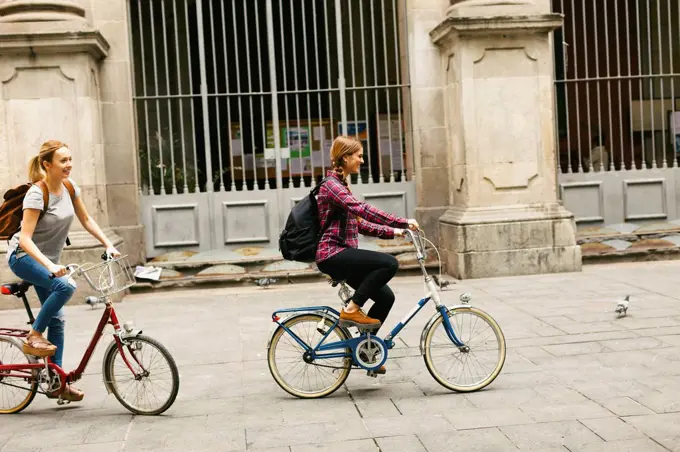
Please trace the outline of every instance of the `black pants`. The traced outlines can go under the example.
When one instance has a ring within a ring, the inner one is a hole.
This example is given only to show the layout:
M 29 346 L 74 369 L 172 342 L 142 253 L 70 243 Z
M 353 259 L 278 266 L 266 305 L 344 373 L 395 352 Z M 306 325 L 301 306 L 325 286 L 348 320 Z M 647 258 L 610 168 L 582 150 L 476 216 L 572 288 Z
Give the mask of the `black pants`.
M 394 294 L 387 284 L 397 272 L 398 262 L 396 258 L 386 253 L 359 249 L 349 248 L 317 264 L 319 270 L 337 280 L 345 280 L 355 291 L 351 301 L 362 307 L 369 297 L 375 302 L 367 314 L 370 317 L 384 322 L 392 308 L 395 298 Z

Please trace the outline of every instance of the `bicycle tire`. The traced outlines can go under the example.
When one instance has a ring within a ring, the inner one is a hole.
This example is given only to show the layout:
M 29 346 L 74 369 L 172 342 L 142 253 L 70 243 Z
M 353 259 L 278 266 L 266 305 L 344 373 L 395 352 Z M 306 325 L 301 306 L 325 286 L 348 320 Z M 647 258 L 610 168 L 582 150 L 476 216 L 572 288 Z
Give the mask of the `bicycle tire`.
M 472 392 L 477 391 L 487 386 L 494 381 L 501 371 L 505 361 L 506 355 L 506 348 L 505 339 L 500 327 L 494 319 L 487 313 L 479 309 L 471 307 L 458 307 L 449 310 L 449 318 L 454 318 L 457 314 L 470 313 L 483 321 L 490 327 L 494 334 L 498 348 L 497 361 L 493 368 L 482 380 L 469 384 L 462 384 L 452 381 L 447 377 L 443 376 L 438 366 L 434 363 L 432 349 L 432 343 L 435 333 L 440 325 L 444 330 L 443 321 L 441 314 L 431 325 L 425 334 L 424 352 L 424 358 L 427 369 L 436 381 L 448 389 L 458 392 Z M 472 348 L 466 355 L 474 354 L 473 348 L 475 345 L 467 342 L 465 337 L 458 338 Z M 446 336 L 446 340 L 451 347 L 457 349 L 456 345 Z M 456 331 L 457 334 L 461 334 L 461 331 Z M 461 376 L 465 373 L 461 371 Z
M 343 363 L 341 367 L 337 367 L 340 371 L 337 379 L 326 387 L 316 391 L 311 391 L 297 388 L 287 381 L 281 373 L 277 364 L 276 356 L 276 352 L 282 338 L 287 332 L 283 327 L 279 326 L 274 332 L 270 341 L 267 359 L 270 372 L 275 381 L 283 390 L 296 397 L 305 399 L 320 398 L 325 397 L 333 393 L 342 386 L 348 377 L 352 366 L 352 362 L 351 358 L 343 358 Z M 303 322 L 309 322 L 313 323 L 314 330 L 324 317 L 318 314 L 305 314 L 291 317 L 283 322 L 286 328 L 290 329 Z M 338 326 L 334 330 L 338 337 L 337 341 L 347 340 L 351 338 L 349 334 L 345 329 Z M 331 319 L 325 316 L 325 325 L 330 328 L 336 323 Z M 351 354 L 351 349 L 346 347 L 345 352 Z M 300 362 L 304 363 L 301 353 L 300 358 Z M 335 342 L 335 339 L 331 339 L 327 342 Z M 316 368 L 323 368 L 320 365 Z M 309 344 L 308 345 L 313 346 L 316 344 Z M 314 364 L 308 364 L 307 365 L 314 366 Z
M 125 346 L 129 352 L 131 344 L 138 343 L 150 345 L 157 350 L 167 363 L 171 377 L 171 387 L 167 398 L 159 407 L 155 408 L 144 409 L 131 403 L 125 396 L 128 392 L 122 393 L 122 388 L 116 380 L 114 370 L 115 358 L 120 355 L 120 351 L 115 341 L 108 347 L 104 359 L 104 372 L 105 384 L 110 391 L 123 406 L 134 414 L 143 415 L 157 415 L 161 414 L 171 407 L 177 397 L 179 389 L 179 373 L 175 362 L 169 351 L 159 342 L 149 337 L 141 335 L 131 338 L 127 338 Z
M 1 405 L 9 398 L 0 396 L 0 414 L 15 414 L 20 412 L 27 408 L 33 401 L 37 393 L 38 387 L 38 381 L 33 377 L 26 389 L 20 388 L 15 388 L 15 386 L 10 386 L 4 381 L 2 371 L 0 371 L 0 390 L 3 388 L 12 388 L 21 391 L 26 391 L 26 397 L 22 399 L 15 405 L 11 407 L 5 407 Z M 17 348 L 13 353 L 15 357 L 21 355 L 25 358 L 26 363 L 31 363 L 36 361 L 25 353 L 23 351 L 23 347 L 20 341 L 13 338 L 0 336 L 0 342 L 6 344 L 11 348 Z M 5 354 L 0 348 L 0 363 L 2 363 Z M 13 362 L 12 364 L 23 364 L 21 363 Z

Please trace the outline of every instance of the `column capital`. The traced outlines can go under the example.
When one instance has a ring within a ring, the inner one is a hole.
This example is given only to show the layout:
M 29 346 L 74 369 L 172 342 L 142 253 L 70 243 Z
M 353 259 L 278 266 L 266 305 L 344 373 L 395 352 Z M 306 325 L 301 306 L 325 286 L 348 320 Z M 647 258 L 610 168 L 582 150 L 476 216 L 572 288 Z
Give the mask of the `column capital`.
M 75 21 L 86 22 L 85 9 L 74 1 L 64 0 L 0 0 L 0 22 L 40 22 L 63 21 Z
M 551 9 L 549 0 L 450 0 L 450 5 L 446 12 L 447 16 L 457 17 L 476 16 L 498 16 L 540 14 L 549 13 Z

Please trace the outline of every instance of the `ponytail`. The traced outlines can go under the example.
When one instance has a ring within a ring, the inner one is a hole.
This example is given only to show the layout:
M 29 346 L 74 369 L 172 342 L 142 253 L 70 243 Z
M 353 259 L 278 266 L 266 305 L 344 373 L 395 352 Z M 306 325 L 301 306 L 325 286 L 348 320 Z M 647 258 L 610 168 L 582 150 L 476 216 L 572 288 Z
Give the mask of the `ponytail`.
M 41 167 L 40 156 L 36 155 L 30 160 L 29 164 L 29 168 L 28 173 L 30 183 L 35 183 L 40 181 L 44 179 L 45 174 Z

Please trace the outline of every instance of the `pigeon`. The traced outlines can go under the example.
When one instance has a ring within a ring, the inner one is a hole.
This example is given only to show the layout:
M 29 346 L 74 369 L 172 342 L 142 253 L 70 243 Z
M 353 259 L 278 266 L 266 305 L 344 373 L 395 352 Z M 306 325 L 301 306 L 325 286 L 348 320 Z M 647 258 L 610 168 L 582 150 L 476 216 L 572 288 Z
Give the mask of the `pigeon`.
M 93 309 L 97 306 L 96 305 L 100 303 L 100 299 L 97 297 L 91 296 L 87 296 L 89 297 L 86 297 L 85 303 L 92 307 Z
M 254 281 L 257 286 L 261 288 L 267 289 L 270 285 L 276 283 L 277 279 L 265 277 Z
M 630 297 L 631 296 L 627 295 L 624 300 L 618 302 L 617 305 L 615 312 L 618 314 L 618 317 L 626 316 L 629 305 Z
M 437 275 L 433 275 L 433 278 L 435 282 L 440 288 L 440 289 L 444 290 L 447 286 L 451 284 L 451 281 L 445 280 L 440 280 L 438 276 Z

